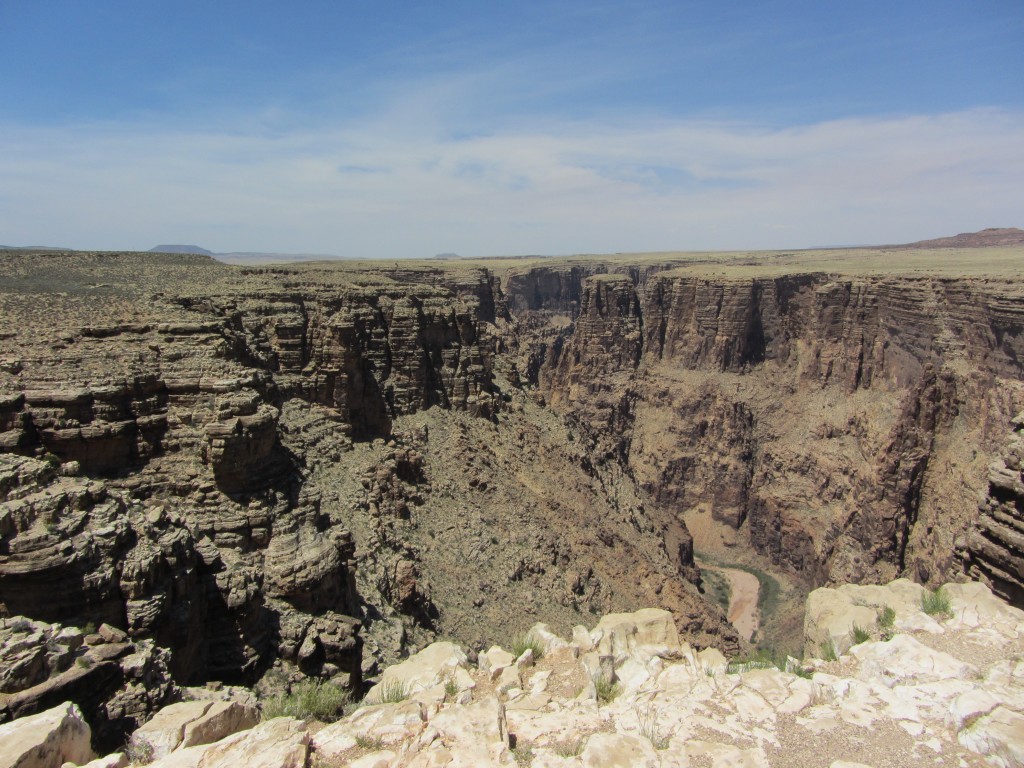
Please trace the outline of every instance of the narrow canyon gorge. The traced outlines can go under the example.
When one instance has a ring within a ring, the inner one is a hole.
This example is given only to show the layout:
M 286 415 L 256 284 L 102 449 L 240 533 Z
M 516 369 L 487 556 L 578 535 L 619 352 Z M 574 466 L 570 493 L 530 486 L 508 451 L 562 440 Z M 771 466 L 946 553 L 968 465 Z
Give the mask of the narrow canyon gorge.
M 0 292 L 0 615 L 71 627 L 108 625 L 131 654 L 68 666 L 44 644 L 0 676 L 0 720 L 39 711 L 87 687 L 93 733 L 113 745 L 173 698 L 174 686 L 322 678 L 359 693 L 391 664 L 441 638 L 481 651 L 542 621 L 563 636 L 604 614 L 648 608 L 667 609 L 685 642 L 734 656 L 756 645 L 795 648 L 803 641 L 803 599 L 818 586 L 886 583 L 903 576 L 928 587 L 971 578 L 1019 608 L 1024 605 L 1024 286 L 1017 275 L 853 269 L 665 257 L 319 264 L 233 268 L 203 256 L 117 253 L 13 253 L 6 256 Z M 776 603 L 736 628 L 709 592 L 694 555 L 772 587 Z

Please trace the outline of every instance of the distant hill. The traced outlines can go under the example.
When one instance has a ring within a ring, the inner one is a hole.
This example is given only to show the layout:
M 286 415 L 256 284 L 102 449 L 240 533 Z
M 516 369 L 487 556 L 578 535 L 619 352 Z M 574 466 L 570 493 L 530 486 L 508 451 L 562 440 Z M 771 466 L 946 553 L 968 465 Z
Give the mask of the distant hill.
M 978 232 L 970 233 L 961 233 L 954 236 L 921 241 L 898 246 L 905 248 L 959 248 L 1000 247 L 1024 245 L 1024 230 L 1017 228 L 988 228 Z
M 194 254 L 213 256 L 215 253 L 195 245 L 171 244 L 163 244 L 150 249 L 149 252 L 158 253 L 171 253 Z

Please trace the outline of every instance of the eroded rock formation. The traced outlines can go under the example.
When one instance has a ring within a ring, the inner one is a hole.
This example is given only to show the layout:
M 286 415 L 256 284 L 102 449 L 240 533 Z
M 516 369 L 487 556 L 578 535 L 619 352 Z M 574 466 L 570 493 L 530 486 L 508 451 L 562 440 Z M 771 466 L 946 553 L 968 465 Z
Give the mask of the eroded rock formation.
M 120 254 L 11 255 L 0 310 L 0 611 L 78 626 L 96 620 L 172 651 L 169 667 L 178 682 L 253 682 L 271 668 L 288 679 L 312 675 L 359 690 L 363 679 L 443 633 L 479 649 L 540 619 L 566 632 L 580 617 L 657 604 L 696 647 L 741 648 L 720 610 L 701 598 L 690 525 L 725 537 L 813 586 L 834 581 L 883 581 L 900 574 L 935 584 L 960 572 L 954 541 L 975 541 L 970 565 L 1012 598 L 1013 546 L 980 546 L 978 537 L 1012 543 L 1005 496 L 995 493 L 974 535 L 978 496 L 988 487 L 987 466 L 1024 401 L 1024 306 L 1019 280 L 791 273 L 760 277 L 656 261 L 364 268 L 324 265 L 239 270 L 199 257 Z

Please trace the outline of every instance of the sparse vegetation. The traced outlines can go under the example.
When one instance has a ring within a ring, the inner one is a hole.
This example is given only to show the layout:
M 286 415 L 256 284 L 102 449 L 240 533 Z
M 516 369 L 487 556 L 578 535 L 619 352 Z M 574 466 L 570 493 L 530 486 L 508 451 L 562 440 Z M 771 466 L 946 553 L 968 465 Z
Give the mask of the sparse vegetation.
M 445 697 L 445 701 L 453 701 L 457 695 L 459 691 L 458 685 L 454 679 L 449 678 L 444 682 Z
M 880 632 L 880 636 L 882 640 L 888 642 L 895 635 L 894 624 L 896 616 L 895 610 L 891 606 L 887 605 L 878 614 L 877 622 Z
M 403 681 L 391 679 L 383 682 L 379 690 L 378 696 L 378 700 L 373 702 L 382 704 L 399 703 L 406 700 L 409 696 L 410 692 L 407 685 Z
M 368 751 L 379 751 L 383 746 L 383 740 L 378 737 L 372 737 L 365 735 L 357 735 L 355 738 L 356 746 L 360 749 Z
M 727 613 L 731 598 L 731 587 L 728 580 L 718 571 L 712 568 L 706 568 L 701 571 L 702 585 L 708 598 L 714 603 L 720 606 Z
M 820 653 L 822 659 L 828 662 L 833 662 L 838 661 L 838 657 L 834 641 L 828 640 L 822 642 L 819 649 Z
M 154 751 L 152 746 L 149 742 L 143 741 L 137 741 L 130 737 L 124 746 L 123 753 L 132 766 L 146 765 L 152 762 L 154 758 Z
M 933 591 L 923 593 L 921 600 L 921 608 L 924 613 L 934 617 L 944 617 L 952 615 L 952 608 L 950 599 L 943 589 L 940 587 Z
M 97 630 L 97 626 L 94 621 L 90 621 L 85 623 L 81 629 L 83 635 L 95 634 Z
M 512 641 L 511 648 L 511 653 L 517 659 L 528 650 L 532 650 L 534 660 L 538 660 L 543 656 L 544 648 L 540 641 L 532 633 L 528 633 L 517 637 Z
M 585 742 L 583 738 L 579 738 L 574 740 L 568 740 L 556 743 L 552 745 L 553 751 L 559 756 L 565 758 L 577 757 L 582 754 Z
M 76 665 L 84 669 L 90 669 L 94 665 L 94 661 L 91 657 L 87 656 L 81 656 L 76 659 Z
M 531 765 L 534 758 L 533 748 L 530 745 L 517 743 L 511 750 L 517 765 L 525 767 Z
M 872 636 L 870 631 L 860 626 L 855 624 L 851 631 L 851 638 L 854 645 L 860 644 L 871 640 Z
M 637 708 L 637 715 L 641 733 L 652 745 L 657 750 L 663 750 L 668 748 L 670 742 L 670 738 L 662 733 L 658 725 L 659 714 L 656 708 L 652 704 L 648 704 L 644 707 Z
M 349 692 L 329 682 L 307 680 L 293 686 L 290 693 L 274 696 L 262 702 L 262 716 L 264 720 L 285 716 L 289 716 L 304 720 L 314 719 L 323 722 L 333 722 L 341 717 L 350 699 Z
M 598 702 L 603 704 L 611 702 L 617 697 L 621 690 L 620 686 L 617 682 L 613 682 L 608 676 L 601 674 L 593 678 Z

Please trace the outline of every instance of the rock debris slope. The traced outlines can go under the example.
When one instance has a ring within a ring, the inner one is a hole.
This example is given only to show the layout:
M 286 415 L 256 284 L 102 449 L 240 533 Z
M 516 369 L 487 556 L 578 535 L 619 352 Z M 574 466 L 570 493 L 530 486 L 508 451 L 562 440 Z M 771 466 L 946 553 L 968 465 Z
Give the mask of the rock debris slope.
M 649 605 L 668 610 L 687 643 L 736 654 L 743 645 L 719 609 L 702 598 L 690 531 L 760 557 L 811 587 L 830 582 L 880 582 L 902 574 L 933 585 L 969 570 L 1014 601 L 1020 570 L 1013 505 L 987 471 L 1014 416 L 1024 408 L 1024 291 L 1018 275 L 874 274 L 787 267 L 781 254 L 763 270 L 740 263 L 671 258 L 383 265 L 317 264 L 242 270 L 198 255 L 18 252 L 3 255 L 0 311 L 0 613 L 47 624 L 52 634 L 104 624 L 159 659 L 161 685 L 324 679 L 358 692 L 387 666 L 443 634 L 479 650 L 543 620 L 563 634 L 584 618 Z M 109 698 L 84 714 L 108 745 L 165 702 L 158 695 L 109 716 Z M 64 679 L 78 651 L 51 653 L 7 692 L 13 695 Z M 120 659 L 107 658 L 101 669 L 130 678 Z M 978 498 L 995 488 L 979 517 Z

